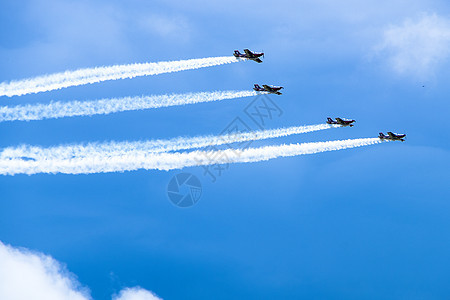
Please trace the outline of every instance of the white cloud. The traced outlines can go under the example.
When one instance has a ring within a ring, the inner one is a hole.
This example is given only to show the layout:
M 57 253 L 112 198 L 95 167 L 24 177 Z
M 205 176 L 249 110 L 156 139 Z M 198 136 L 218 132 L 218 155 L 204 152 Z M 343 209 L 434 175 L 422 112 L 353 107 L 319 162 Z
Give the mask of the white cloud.
M 145 32 L 157 35 L 165 39 L 169 38 L 170 39 L 178 41 L 185 42 L 189 41 L 191 33 L 191 26 L 186 18 L 179 16 L 166 16 L 161 14 L 157 15 L 155 14 L 153 15 L 146 15 L 136 19 L 137 26 Z
M 0 69 L 7 70 L 4 80 L 31 76 L 43 73 L 49 73 L 93 65 L 108 65 L 114 63 L 124 63 L 134 60 L 145 52 L 145 57 L 151 57 L 160 45 L 171 44 L 175 50 L 177 45 L 188 44 L 195 33 L 190 20 L 182 13 L 175 13 L 155 12 L 151 4 L 132 5 L 126 2 L 78 0 L 80 1 L 62 0 L 30 0 L 22 5 L 17 22 L 26 24 L 28 30 L 22 29 L 23 42 L 17 44 L 11 43 L 4 45 L 0 41 L 0 56 L 5 58 L 0 61 Z
M 0 299 L 22 300 L 27 300 L 31 299 L 38 300 L 59 300 L 63 299 L 74 300 L 82 300 L 91 299 L 88 295 L 86 288 L 81 288 L 74 276 L 67 271 L 64 267 L 51 257 L 21 249 L 16 249 L 10 246 L 5 245 L 0 242 Z
M 384 31 L 383 36 L 383 42 L 377 47 L 377 51 L 380 57 L 385 57 L 389 65 L 399 74 L 412 75 L 421 78 L 434 73 L 441 64 L 447 61 L 450 55 L 450 20 L 439 16 L 435 14 L 430 15 L 423 15 L 417 20 L 406 19 L 401 25 L 391 26 Z
M 13 248 L 0 242 L 0 299 L 17 300 L 62 300 L 88 300 L 92 299 L 87 288 L 81 286 L 74 275 L 66 270 L 66 268 L 57 261 L 51 257 L 24 249 Z M 113 300 L 156 300 L 160 299 L 151 292 L 141 288 L 126 288 L 119 293 L 119 296 L 113 296 Z
M 136 287 L 132 288 L 127 288 L 122 290 L 118 296 L 113 297 L 114 300 L 158 300 L 162 299 L 158 297 L 152 293 L 146 290 L 139 287 Z

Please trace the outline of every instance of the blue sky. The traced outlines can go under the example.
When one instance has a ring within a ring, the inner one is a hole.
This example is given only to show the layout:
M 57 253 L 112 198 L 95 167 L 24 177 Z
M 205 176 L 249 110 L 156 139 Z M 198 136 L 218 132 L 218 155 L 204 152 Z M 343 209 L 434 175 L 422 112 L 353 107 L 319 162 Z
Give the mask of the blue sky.
M 170 93 L 224 90 L 248 90 L 254 83 L 284 85 L 283 96 L 271 96 L 284 113 L 270 122 L 268 128 L 323 123 L 327 116 L 356 118 L 356 126 L 255 143 L 259 145 L 372 137 L 383 131 L 407 133 L 407 141 L 257 163 L 233 165 L 213 184 L 200 167 L 182 169 L 197 176 L 203 184 L 203 195 L 197 205 L 183 210 L 171 205 L 165 192 L 170 179 L 181 171 L 146 171 L 85 175 L 21 175 L 0 177 L 0 242 L 46 254 L 65 265 L 94 299 L 109 299 L 125 287 L 139 286 L 165 299 L 232 298 L 309 298 L 440 299 L 449 297 L 450 203 L 449 104 L 450 8 L 445 1 L 321 1 L 151 1 L 38 1 L 0 1 L 0 82 L 80 68 L 107 65 L 231 55 L 233 50 L 247 48 L 266 53 L 263 64 L 247 62 L 169 74 L 108 82 L 12 98 L 0 97 L 0 105 L 8 105 Z M 252 99 L 242 99 L 99 116 L 25 122 L 0 123 L 0 148 L 24 144 L 47 146 L 81 142 L 139 140 L 220 133 L 234 118 L 241 115 Z

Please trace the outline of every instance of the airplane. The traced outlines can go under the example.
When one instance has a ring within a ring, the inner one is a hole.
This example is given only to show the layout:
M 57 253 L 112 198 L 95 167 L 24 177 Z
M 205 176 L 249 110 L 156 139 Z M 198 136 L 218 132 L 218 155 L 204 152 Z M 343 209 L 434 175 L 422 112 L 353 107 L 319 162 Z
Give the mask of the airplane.
M 257 53 L 252 52 L 248 49 L 244 49 L 244 54 L 241 53 L 237 50 L 235 50 L 233 55 L 237 58 L 244 58 L 252 60 L 258 63 L 262 63 L 262 61 L 259 57 L 263 56 L 264 58 L 264 53 Z
M 274 94 L 281 95 L 282 93 L 278 91 L 284 88 L 280 86 L 275 86 L 263 85 L 263 87 L 261 87 L 257 84 L 254 84 L 254 88 L 253 89 L 258 92 L 267 92 L 271 94 Z
M 381 131 L 379 134 L 379 138 L 382 140 L 390 140 L 394 141 L 399 140 L 403 142 L 405 141 L 406 134 L 398 134 L 390 132 L 387 132 L 387 135 L 384 135 Z
M 344 126 L 342 127 L 348 126 L 352 127 L 355 125 L 351 124 L 355 122 L 355 120 L 350 120 L 338 118 L 335 118 L 336 121 L 332 120 L 329 116 L 326 123 L 329 124 L 334 124 Z

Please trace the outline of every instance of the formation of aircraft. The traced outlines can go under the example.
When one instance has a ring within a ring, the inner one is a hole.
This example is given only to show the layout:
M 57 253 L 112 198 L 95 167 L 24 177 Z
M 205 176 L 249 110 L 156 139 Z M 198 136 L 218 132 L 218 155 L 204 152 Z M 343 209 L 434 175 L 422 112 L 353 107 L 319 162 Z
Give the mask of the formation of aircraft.
M 237 58 L 242 58 L 254 61 L 258 63 L 262 63 L 260 57 L 264 57 L 264 53 L 253 52 L 248 49 L 244 49 L 244 54 L 240 53 L 239 50 L 235 50 L 233 55 Z M 283 94 L 279 91 L 284 87 L 278 86 L 262 85 L 262 87 L 255 83 L 253 90 L 260 92 L 266 92 L 272 94 L 280 95 Z M 344 119 L 338 117 L 333 120 L 332 118 L 328 117 L 326 123 L 328 124 L 339 125 L 343 127 L 347 126 L 352 127 L 355 120 Z M 391 132 L 387 132 L 387 136 L 380 132 L 378 137 L 382 140 L 405 141 L 406 134 L 398 134 Z
M 379 138 L 382 140 L 390 140 L 395 141 L 399 140 L 403 142 L 404 141 L 405 141 L 406 134 L 398 134 L 391 132 L 387 132 L 387 135 L 384 135 L 381 131 L 379 134 Z
M 240 53 L 239 50 L 235 50 L 233 55 L 237 58 L 243 58 L 247 59 L 252 60 L 258 63 L 262 63 L 262 61 L 260 58 L 261 56 L 264 57 L 264 53 L 259 53 L 253 52 L 248 49 L 244 49 L 245 54 Z
M 334 124 L 344 126 L 342 127 L 348 126 L 352 127 L 355 125 L 351 124 L 355 122 L 355 120 L 353 120 L 343 119 L 338 117 L 333 120 L 329 117 L 328 116 L 326 124 Z
M 281 91 L 280 93 L 279 91 L 284 88 L 280 86 L 275 86 L 263 85 L 262 87 L 257 84 L 254 84 L 254 88 L 253 89 L 258 92 L 267 92 L 271 94 L 282 95 Z

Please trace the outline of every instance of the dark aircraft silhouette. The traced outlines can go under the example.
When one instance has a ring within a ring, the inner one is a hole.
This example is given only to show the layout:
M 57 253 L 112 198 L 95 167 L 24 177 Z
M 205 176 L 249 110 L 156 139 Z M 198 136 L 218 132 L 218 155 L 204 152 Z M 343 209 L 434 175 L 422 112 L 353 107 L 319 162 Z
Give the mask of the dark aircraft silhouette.
M 355 125 L 351 124 L 353 123 L 356 121 L 354 120 L 350 120 L 339 118 L 335 118 L 335 121 L 329 117 L 328 116 L 326 124 L 334 124 L 344 126 L 344 127 L 347 126 L 353 127 Z
M 399 140 L 403 142 L 405 141 L 406 134 L 398 134 L 390 132 L 387 132 L 387 135 L 384 135 L 381 131 L 379 134 L 379 138 L 382 140 L 390 140 L 395 141 Z
M 243 58 L 252 60 L 258 63 L 262 63 L 262 61 L 259 57 L 263 56 L 264 58 L 264 53 L 259 53 L 253 52 L 248 49 L 244 49 L 244 54 L 241 53 L 237 50 L 235 50 L 233 55 L 237 58 Z
M 275 86 L 263 85 L 263 87 L 261 87 L 257 84 L 254 84 L 254 88 L 253 89 L 258 92 L 267 92 L 271 94 L 274 94 L 281 95 L 282 93 L 278 91 L 284 88 L 280 86 Z

